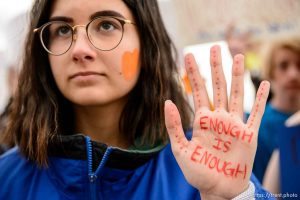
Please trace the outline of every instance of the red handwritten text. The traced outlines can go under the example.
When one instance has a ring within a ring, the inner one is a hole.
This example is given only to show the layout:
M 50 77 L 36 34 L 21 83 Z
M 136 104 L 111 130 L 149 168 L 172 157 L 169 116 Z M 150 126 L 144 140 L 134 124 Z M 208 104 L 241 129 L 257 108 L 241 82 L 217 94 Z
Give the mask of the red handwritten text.
M 231 142 L 229 141 L 223 141 L 223 140 L 219 138 L 215 138 L 216 143 L 217 142 L 214 146 L 213 144 L 213 148 L 215 148 L 217 150 L 223 150 L 223 152 L 226 152 L 230 150 L 230 148 Z
M 200 117 L 200 129 L 203 130 L 208 130 L 216 132 L 221 135 L 222 134 L 228 135 L 234 138 L 249 142 L 250 143 L 252 139 L 254 133 L 252 132 L 248 132 L 244 129 L 241 127 L 230 123 L 226 123 L 216 118 L 216 119 L 211 118 L 207 116 L 202 116 L 204 117 Z
M 223 161 L 219 158 L 206 150 L 205 150 L 200 146 L 198 145 L 193 152 L 191 156 L 191 160 L 194 162 L 207 166 L 210 170 L 215 170 L 219 173 L 223 173 L 226 177 L 238 178 L 239 177 L 245 178 L 247 174 L 247 165 L 242 165 L 239 163 L 235 164 L 231 162 Z

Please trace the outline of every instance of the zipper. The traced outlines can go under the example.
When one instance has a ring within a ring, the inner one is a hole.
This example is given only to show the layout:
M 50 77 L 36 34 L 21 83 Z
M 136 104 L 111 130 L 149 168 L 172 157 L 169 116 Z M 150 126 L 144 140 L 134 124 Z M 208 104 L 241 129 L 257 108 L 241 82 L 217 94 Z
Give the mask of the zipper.
M 105 152 L 101 161 L 95 172 L 93 172 L 92 167 L 93 163 L 92 150 L 92 144 L 91 140 L 87 135 L 86 138 L 87 151 L 88 167 L 88 176 L 90 184 L 90 199 L 95 200 L 96 200 L 97 185 L 96 182 L 97 179 L 100 175 L 101 171 L 105 165 L 108 159 L 110 154 L 112 151 L 112 147 L 108 147 Z

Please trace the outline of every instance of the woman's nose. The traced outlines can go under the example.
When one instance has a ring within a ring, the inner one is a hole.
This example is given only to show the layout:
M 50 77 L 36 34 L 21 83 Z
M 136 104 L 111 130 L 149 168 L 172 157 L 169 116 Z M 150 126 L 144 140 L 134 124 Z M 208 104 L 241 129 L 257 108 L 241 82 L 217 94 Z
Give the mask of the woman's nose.
M 73 44 L 71 48 L 72 56 L 74 61 L 75 61 L 94 60 L 97 54 L 96 51 L 97 51 L 91 43 L 88 38 L 85 29 L 81 28 L 82 29 L 77 29 L 79 28 L 78 26 L 74 33 L 73 40 Z

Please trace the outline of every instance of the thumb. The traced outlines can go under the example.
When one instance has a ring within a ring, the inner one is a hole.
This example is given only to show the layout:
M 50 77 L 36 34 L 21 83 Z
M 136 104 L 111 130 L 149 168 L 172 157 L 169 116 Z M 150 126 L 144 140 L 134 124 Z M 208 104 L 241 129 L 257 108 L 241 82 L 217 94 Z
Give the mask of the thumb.
M 173 151 L 177 149 L 179 149 L 179 145 L 183 143 L 187 143 L 188 142 L 184 134 L 184 132 L 182 126 L 180 115 L 178 110 L 176 106 L 171 100 L 167 100 L 166 102 L 165 100 L 165 109 L 164 107 L 165 115 L 165 124 L 170 138 Z

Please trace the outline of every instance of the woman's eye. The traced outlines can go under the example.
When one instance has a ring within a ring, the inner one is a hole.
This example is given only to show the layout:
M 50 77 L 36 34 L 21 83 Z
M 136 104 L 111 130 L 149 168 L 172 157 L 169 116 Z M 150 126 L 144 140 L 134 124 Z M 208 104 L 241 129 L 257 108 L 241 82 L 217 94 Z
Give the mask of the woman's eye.
M 66 26 L 61 26 L 63 27 L 59 27 L 57 30 L 57 35 L 62 36 L 70 35 L 71 33 L 71 32 L 70 28 Z
M 99 30 L 104 31 L 111 31 L 115 29 L 115 26 L 110 22 L 102 22 L 99 26 Z

